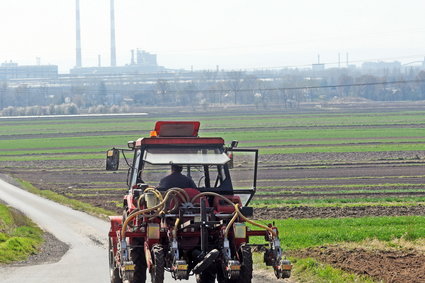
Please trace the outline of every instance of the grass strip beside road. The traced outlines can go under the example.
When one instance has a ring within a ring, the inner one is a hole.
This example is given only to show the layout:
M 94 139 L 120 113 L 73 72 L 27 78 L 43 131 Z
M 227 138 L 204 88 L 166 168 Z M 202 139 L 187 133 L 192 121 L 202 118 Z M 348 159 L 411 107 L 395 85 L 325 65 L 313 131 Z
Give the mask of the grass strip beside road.
M 117 213 L 101 208 L 92 206 L 91 204 L 85 203 L 77 200 L 71 199 L 59 194 L 52 191 L 46 190 L 41 190 L 35 187 L 31 183 L 19 179 L 15 179 L 20 185 L 20 187 L 34 194 L 38 195 L 56 202 L 70 207 L 76 210 L 82 211 L 98 217 L 104 217 L 110 215 L 114 215 Z
M 361 283 L 372 283 L 376 281 L 371 278 L 367 276 L 362 276 L 344 271 L 340 269 L 332 267 L 331 265 L 322 263 L 314 259 L 310 258 L 289 258 L 294 265 L 293 272 L 296 278 L 301 280 L 303 282 L 330 283 L 350 283 L 354 282 Z
M 29 255 L 36 253 L 43 242 L 43 231 L 34 224 L 33 222 L 18 211 L 0 203 L 0 263 L 8 263 L 21 260 L 25 260 Z
M 332 267 L 331 265 L 322 263 L 310 258 L 304 258 L 306 259 L 289 257 L 289 259 L 293 265 L 291 276 L 291 279 L 295 279 L 296 282 L 334 283 L 350 283 L 354 282 L 361 283 L 370 283 L 377 282 L 367 276 L 362 276 L 344 271 L 340 269 Z M 274 272 L 272 267 L 265 266 L 263 262 L 263 253 L 257 252 L 253 252 L 254 270 L 265 269 L 271 278 L 274 278 L 273 272 Z

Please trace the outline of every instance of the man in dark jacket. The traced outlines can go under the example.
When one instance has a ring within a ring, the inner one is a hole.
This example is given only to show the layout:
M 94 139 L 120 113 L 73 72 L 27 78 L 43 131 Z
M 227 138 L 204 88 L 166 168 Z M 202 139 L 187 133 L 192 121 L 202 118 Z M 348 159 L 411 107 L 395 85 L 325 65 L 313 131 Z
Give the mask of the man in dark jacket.
M 171 174 L 161 179 L 159 185 L 159 189 L 164 189 L 166 190 L 174 187 L 183 188 L 196 188 L 194 181 L 190 178 L 182 174 L 183 167 L 179 165 L 175 164 L 171 165 Z

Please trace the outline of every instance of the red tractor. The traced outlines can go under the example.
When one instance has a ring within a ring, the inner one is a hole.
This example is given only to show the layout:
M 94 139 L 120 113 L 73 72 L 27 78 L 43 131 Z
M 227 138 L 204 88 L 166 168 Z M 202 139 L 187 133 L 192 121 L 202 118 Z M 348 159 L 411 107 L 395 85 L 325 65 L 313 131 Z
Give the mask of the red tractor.
M 253 208 L 247 206 L 256 192 L 258 149 L 237 149 L 238 141 L 233 141 L 230 146 L 225 146 L 223 138 L 209 137 L 198 137 L 200 122 L 172 121 L 161 121 L 156 123 L 155 128 L 150 137 L 128 142 L 129 149 L 112 149 L 107 152 L 106 170 L 118 170 L 119 156 L 121 152 L 129 166 L 127 182 L 129 190 L 123 199 L 123 216 L 110 216 L 111 226 L 109 233 L 109 260 L 112 283 L 128 282 L 133 283 L 145 282 L 147 270 L 153 283 L 160 283 L 164 281 L 164 272 L 168 271 L 174 279 L 183 280 L 195 274 L 197 282 L 207 283 L 214 282 L 252 282 L 253 265 L 251 247 L 259 245 L 264 252 L 264 261 L 267 266 L 272 266 L 277 278 L 289 278 L 292 266 L 288 260 L 283 259 L 277 228 L 270 224 L 266 226 L 255 223 L 246 217 L 252 216 Z M 170 169 L 170 165 L 178 165 L 185 179 L 190 179 L 189 187 L 180 187 L 162 188 L 157 186 Z M 268 243 L 257 245 L 250 244 L 250 237 L 262 236 Z M 133 159 L 130 163 L 124 154 L 128 151 L 133 151 Z

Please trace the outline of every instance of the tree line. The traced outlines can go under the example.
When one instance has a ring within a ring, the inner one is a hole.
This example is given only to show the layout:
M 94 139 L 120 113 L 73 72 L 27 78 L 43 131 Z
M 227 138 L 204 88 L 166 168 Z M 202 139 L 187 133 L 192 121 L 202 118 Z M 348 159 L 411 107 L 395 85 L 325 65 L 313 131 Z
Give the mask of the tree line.
M 133 106 L 183 106 L 207 108 L 211 106 L 236 105 L 253 105 L 259 108 L 266 108 L 272 105 L 286 109 L 299 107 L 302 102 L 326 102 L 336 98 L 357 97 L 375 101 L 425 100 L 425 71 L 415 68 L 403 71 L 397 70 L 375 73 L 365 73 L 358 69 L 331 69 L 318 72 L 307 70 L 290 69 L 271 71 L 210 71 L 178 73 L 171 73 L 165 78 L 152 76 L 148 79 L 135 75 L 112 78 L 68 78 L 66 82 L 60 79 L 50 84 L 4 82 L 0 83 L 0 108 L 3 115 L 38 115 L 61 114 L 76 114 L 82 111 L 90 113 L 127 112 Z

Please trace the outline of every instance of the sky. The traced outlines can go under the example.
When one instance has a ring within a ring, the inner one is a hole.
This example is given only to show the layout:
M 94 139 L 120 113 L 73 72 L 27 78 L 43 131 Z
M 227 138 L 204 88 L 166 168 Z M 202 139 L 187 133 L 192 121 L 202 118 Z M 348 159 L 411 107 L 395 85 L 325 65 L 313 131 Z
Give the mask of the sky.
M 122 65 L 130 63 L 131 50 L 139 48 L 158 55 L 158 63 L 168 68 L 189 69 L 231 69 L 274 68 L 310 65 L 317 62 L 320 53 L 320 63 L 326 63 L 327 67 L 337 66 L 339 53 L 344 64 L 348 53 L 350 62 L 359 64 L 363 61 L 399 61 L 406 63 L 422 60 L 425 56 L 425 1 L 421 0 L 230 0 L 202 0 L 115 0 L 116 26 L 117 64 Z M 0 63 L 12 61 L 22 65 L 36 64 L 39 57 L 41 64 L 59 65 L 60 72 L 67 73 L 75 64 L 75 0 L 0 0 Z M 103 66 L 110 65 L 110 21 L 109 14 L 110 0 L 80 0 L 82 53 L 83 66 L 96 66 L 100 54 Z

